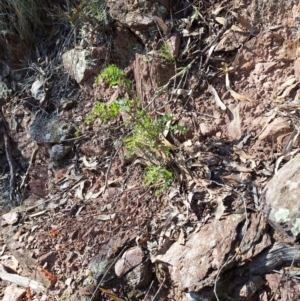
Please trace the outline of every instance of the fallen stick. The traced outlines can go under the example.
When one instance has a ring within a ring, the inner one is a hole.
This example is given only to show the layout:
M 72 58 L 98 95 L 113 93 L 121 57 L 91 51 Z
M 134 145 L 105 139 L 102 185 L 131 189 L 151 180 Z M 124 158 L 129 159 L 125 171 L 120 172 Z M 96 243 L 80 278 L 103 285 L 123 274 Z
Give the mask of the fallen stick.
M 4 265 L 0 264 L 0 277 L 2 280 L 17 284 L 17 285 L 27 288 L 25 287 L 30 287 L 32 290 L 37 291 L 45 291 L 46 289 L 43 285 L 38 282 L 34 280 L 32 280 L 26 277 L 21 276 L 17 274 L 9 273 L 7 272 Z

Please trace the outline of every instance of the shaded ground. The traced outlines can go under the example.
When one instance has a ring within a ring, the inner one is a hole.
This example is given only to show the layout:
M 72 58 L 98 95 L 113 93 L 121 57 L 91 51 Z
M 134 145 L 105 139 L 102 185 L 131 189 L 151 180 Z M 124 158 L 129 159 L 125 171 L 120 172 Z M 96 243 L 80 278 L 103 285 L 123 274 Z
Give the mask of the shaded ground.
M 102 81 L 95 85 L 93 76 L 78 84 L 64 72 L 46 83 L 52 86 L 42 109 L 59 120 L 79 126 L 98 100 L 109 103 L 116 99 L 138 97 L 154 116 L 165 114 L 171 115 L 174 122 L 187 128 L 185 135 L 179 132 L 170 133 L 164 138 L 177 148 L 171 151 L 167 165 L 175 176 L 171 186 L 159 196 L 155 196 L 155 188 L 145 186 L 142 181 L 148 161 L 141 152 L 131 160 L 126 157 L 126 149 L 118 142 L 130 133 L 124 125 L 127 116 L 122 115 L 106 124 L 99 120 L 82 128 L 82 136 L 76 138 L 73 133 L 63 139 L 71 151 L 57 163 L 51 154 L 52 143 L 41 141 L 34 142 L 29 125 L 36 119 L 38 103 L 30 96 L 30 86 L 36 79 L 28 79 L 29 84 L 22 95 L 17 88 L 9 102 L 1 106 L 13 140 L 12 154 L 16 167 L 17 188 L 16 193 L 19 197 L 14 204 L 8 200 L 9 190 L 9 167 L 6 162 L 4 145 L 0 158 L 3 168 L 0 190 L 3 199 L 1 213 L 16 212 L 13 221 L 3 220 L 0 239 L 3 245 L 0 263 L 15 270 L 18 274 L 41 283 L 48 289 L 35 293 L 32 300 L 89 300 L 95 291 L 99 300 L 231 300 L 299 300 L 298 279 L 277 274 L 270 269 L 258 274 L 253 266 L 265 249 L 290 241 L 266 222 L 260 211 L 258 200 L 262 190 L 273 174 L 280 156 L 299 148 L 299 140 L 292 137 L 298 129 L 299 73 L 297 66 L 297 49 L 299 45 L 300 7 L 297 1 L 267 3 L 226 1 L 208 4 L 181 2 L 169 4 L 163 1 L 140 8 L 136 3 L 107 2 L 112 20 L 110 27 L 112 41 L 111 57 L 99 58 L 102 67 L 110 61 L 125 69 L 127 76 L 134 83 L 131 92 L 119 87 L 112 88 Z M 169 62 L 162 58 L 158 49 L 173 35 L 181 41 L 177 61 Z M 117 272 L 116 263 L 129 248 L 144 254 L 133 256 L 137 263 L 129 263 L 129 273 L 123 272 L 117 278 L 111 271 Z M 147 18 L 135 17 L 142 11 L 146 16 L 159 16 L 149 26 Z M 2 296 L 10 283 L 2 280 Z M 133 13 L 126 19 L 122 20 L 123 10 Z M 102 38 L 93 47 L 107 46 Z M 22 179 L 27 171 L 29 176 L 22 185 Z M 36 146 L 37 157 L 30 159 Z M 102 283 L 100 291 L 96 289 L 97 281 Z M 181 76 L 180 68 L 189 66 Z M 161 8 L 170 6 L 170 14 Z M 220 102 L 214 95 L 214 89 L 220 97 Z M 278 270 L 287 265 L 280 263 Z M 167 84 L 166 90 L 159 89 Z M 232 24 L 238 27 L 230 30 Z

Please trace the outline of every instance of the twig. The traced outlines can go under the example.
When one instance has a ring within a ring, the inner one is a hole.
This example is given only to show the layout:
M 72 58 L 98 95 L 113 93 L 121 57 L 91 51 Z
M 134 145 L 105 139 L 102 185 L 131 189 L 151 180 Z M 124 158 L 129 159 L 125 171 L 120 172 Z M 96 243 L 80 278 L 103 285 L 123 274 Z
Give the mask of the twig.
M 9 165 L 10 171 L 10 200 L 13 201 L 15 197 L 15 169 L 12 156 L 11 153 L 10 139 L 6 132 L 5 134 L 4 132 L 4 138 L 6 157 Z
M 119 258 L 122 255 L 124 250 L 125 250 L 126 246 L 127 245 L 125 245 L 119 254 L 115 259 L 110 265 L 107 269 L 106 271 L 100 280 L 89 301 L 93 301 L 93 300 L 95 297 L 102 283 L 102 282 L 105 278 L 105 277 L 109 271 Z
M 106 174 L 105 179 L 105 183 L 103 193 L 106 191 L 108 184 L 108 178 L 112 163 L 112 162 L 118 153 L 121 148 L 122 144 L 121 144 L 115 153 L 113 157 L 111 157 L 111 160 L 110 160 L 108 168 Z
M 214 291 L 213 289 L 216 299 L 218 300 L 216 301 L 220 301 L 217 294 L 217 283 L 219 279 L 219 276 L 222 270 L 229 264 L 237 257 L 237 254 L 235 254 L 231 259 L 227 259 L 227 261 L 219 268 L 214 284 Z
M 3 128 L 1 132 L 2 132 L 4 139 L 4 143 L 6 155 L 7 160 L 9 165 L 10 171 L 10 199 L 12 202 L 15 198 L 15 168 L 13 160 L 11 153 L 11 149 L 10 138 L 8 132 L 8 127 L 4 116 L 2 111 L 2 107 L 0 107 L 0 126 Z
M 275 297 L 281 282 L 285 274 L 285 270 L 283 270 L 281 277 L 278 282 L 275 289 L 273 294 L 270 300 L 271 301 L 273 301 Z
M 154 281 L 153 279 L 150 285 L 144 298 L 144 301 L 148 300 L 146 299 L 151 289 L 154 282 Z
M 164 278 L 161 284 L 160 285 L 160 286 L 153 298 L 152 301 L 154 301 L 161 289 L 166 279 L 166 276 L 164 276 Z
M 23 178 L 22 182 L 20 186 L 20 189 L 24 186 L 29 174 L 29 170 L 32 165 L 35 161 L 35 159 L 39 149 L 39 146 L 36 144 L 34 149 L 31 155 L 29 165 L 25 174 Z

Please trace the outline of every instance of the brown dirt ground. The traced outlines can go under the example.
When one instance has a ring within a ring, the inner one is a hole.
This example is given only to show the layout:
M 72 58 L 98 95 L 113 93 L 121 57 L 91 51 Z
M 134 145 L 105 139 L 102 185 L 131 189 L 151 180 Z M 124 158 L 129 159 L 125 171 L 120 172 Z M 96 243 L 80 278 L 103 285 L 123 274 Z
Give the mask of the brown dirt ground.
M 223 1 L 221 5 L 238 8 L 239 13 L 256 22 L 254 37 L 249 35 L 247 45 L 233 51 L 221 51 L 213 54 L 234 68 L 229 74 L 231 89 L 253 101 L 237 100 L 230 95 L 225 86 L 225 75 L 220 70 L 222 66 L 219 60 L 212 60 L 209 67 L 215 75 L 206 77 L 194 65 L 184 89 L 193 89 L 193 97 L 188 98 L 180 97 L 163 109 L 172 113 L 174 119 L 185 125 L 192 133 L 190 137 L 177 135 L 168 138 L 174 143 L 181 143 L 180 154 L 189 165 L 193 178 L 206 180 L 208 171 L 212 176 L 212 180 L 224 186 L 220 188 L 212 182 L 204 186 L 191 184 L 188 178 L 180 182 L 176 179 L 167 191 L 158 197 L 154 196 L 154 190 L 145 186 L 142 182 L 145 166 L 141 161 L 126 162 L 121 150 L 117 153 L 113 143 L 123 134 L 121 130 L 110 130 L 122 122 L 121 118 L 105 126 L 96 123 L 84 129 L 86 136 L 74 143 L 72 150 L 62 166 L 54 166 L 50 161 L 48 147 L 40 146 L 35 162 L 30 168 L 30 183 L 22 204 L 17 225 L 1 225 L 0 242 L 7 245 L 3 255 L 11 255 L 12 250 L 26 250 L 39 266 L 43 266 L 57 277 L 56 285 L 44 294 L 43 300 L 58 300 L 65 290 L 75 292 L 82 284 L 89 261 L 94 256 L 113 248 L 115 255 L 128 243 L 134 242 L 137 237 L 144 238 L 142 245 L 146 248 L 146 241 L 154 242 L 159 239 L 157 234 L 169 223 L 173 205 L 185 213 L 184 196 L 192 191 L 206 199 L 210 197 L 206 187 L 214 196 L 222 193 L 227 185 L 240 192 L 245 192 L 247 206 L 254 208 L 252 197 L 246 193 L 251 182 L 261 189 L 270 177 L 268 170 L 272 169 L 278 156 L 286 144 L 297 120 L 298 110 L 286 107 L 297 95 L 296 87 L 285 97 L 280 98 L 282 86 L 293 74 L 294 51 L 289 52 L 291 45 L 284 49 L 283 41 L 299 41 L 300 7 L 289 1 L 279 7 L 271 6 L 267 1 L 265 7 L 249 5 L 244 1 Z M 116 91 L 106 86 L 96 86 L 89 83 L 78 91 L 71 110 L 61 110 L 61 118 L 79 124 L 84 116 L 89 113 L 97 100 L 109 101 Z M 12 137 L 25 159 L 30 159 L 34 143 L 28 138 L 28 124 L 33 117 L 32 113 L 19 107 L 17 98 L 14 103 L 3 108 L 7 120 L 12 120 L 16 110 L 22 111 L 22 130 L 13 132 Z M 193 214 L 187 218 L 186 227 L 195 227 L 195 216 L 207 220 L 213 217 L 216 204 L 208 204 L 195 200 L 192 205 Z M 278 109 L 277 116 L 285 118 L 285 129 L 272 132 L 261 139 L 262 130 L 268 119 L 267 113 Z M 169 282 L 161 290 L 155 300 L 182 300 L 179 294 Z M 213 86 L 226 106 L 231 109 L 225 112 L 218 109 L 212 96 L 207 90 L 207 83 Z M 225 205 L 227 213 L 244 207 L 237 199 L 228 198 Z M 159 280 L 153 275 L 154 284 L 148 295 L 153 298 L 160 286 Z M 235 147 L 247 135 L 242 154 Z M 31 278 L 30 272 L 20 266 L 18 274 Z M 115 219 L 102 220 L 98 216 L 115 214 Z M 208 16 L 219 4 L 209 6 L 204 16 Z M 37 208 L 32 208 L 40 198 L 46 202 Z M 180 175 L 182 171 L 177 162 L 172 167 Z M 169 194 L 179 189 L 180 194 L 171 199 Z M 177 229 L 171 238 L 176 240 L 181 232 Z M 2 293 L 8 284 L 2 280 L 0 284 Z M 107 182 L 107 190 L 102 194 L 97 195 Z M 2 213 L 7 212 L 11 209 L 7 205 L 2 208 Z M 126 287 L 114 291 L 121 296 Z M 255 57 L 248 57 L 249 51 L 255 51 Z M 42 300 L 40 295 L 35 295 L 33 300 Z M 23 169 L 27 168 L 26 163 L 19 162 Z M 179 154 L 173 153 L 175 163 Z M 103 295 L 101 300 L 112 300 Z M 204 44 L 209 40 L 209 36 L 205 36 Z M 294 149 L 300 144 L 297 140 Z M 263 66 L 259 63 L 271 63 Z M 68 286 L 68 279 L 73 279 Z

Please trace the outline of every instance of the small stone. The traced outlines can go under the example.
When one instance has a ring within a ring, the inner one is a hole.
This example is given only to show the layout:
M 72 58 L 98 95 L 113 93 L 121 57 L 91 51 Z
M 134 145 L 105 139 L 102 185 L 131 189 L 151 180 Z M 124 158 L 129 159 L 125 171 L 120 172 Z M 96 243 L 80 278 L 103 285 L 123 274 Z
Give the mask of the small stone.
M 71 146 L 59 145 L 58 144 L 53 146 L 52 146 L 50 154 L 50 158 L 55 161 L 57 161 L 63 159 L 71 150 Z
M 180 35 L 177 33 L 175 34 L 168 39 L 167 42 L 172 53 L 174 57 L 178 57 L 179 53 L 180 41 Z
M 37 116 L 35 120 L 32 123 L 29 128 L 29 133 L 32 139 L 39 143 L 47 143 L 52 144 L 59 143 L 64 140 L 72 136 L 75 131 L 73 125 L 69 122 L 62 121 L 55 118 L 48 119 L 47 117 Z
M 2 300 L 3 301 L 16 301 L 21 300 L 21 298 L 25 296 L 25 289 L 23 288 L 16 287 L 15 285 L 11 285 L 7 287 L 6 288 L 4 292 L 4 296 Z
M 150 270 L 150 262 L 148 259 L 146 262 L 142 263 L 134 268 L 134 269 L 127 274 L 126 277 L 127 282 L 131 287 L 136 288 L 141 288 L 146 286 L 150 284 L 151 280 L 152 274 Z
M 254 276 L 253 278 L 248 281 L 247 282 L 247 283 L 243 285 L 241 289 L 239 291 L 239 296 L 241 297 L 250 298 L 263 286 L 264 282 L 263 278 L 260 276 Z
M 116 262 L 115 267 L 115 272 L 118 277 L 121 277 L 130 270 L 140 264 L 141 264 L 142 260 L 143 260 L 144 254 L 141 248 L 139 247 L 134 247 L 125 251 L 121 258 Z
M 33 98 L 37 100 L 41 103 L 45 100 L 46 94 L 44 82 L 40 81 L 41 80 L 37 80 L 32 84 L 31 89 L 31 94 L 33 97 Z
M 2 219 L 4 219 L 6 223 L 12 225 L 16 223 L 17 222 L 19 218 L 19 214 L 16 212 L 9 212 L 9 213 L 2 215 Z

